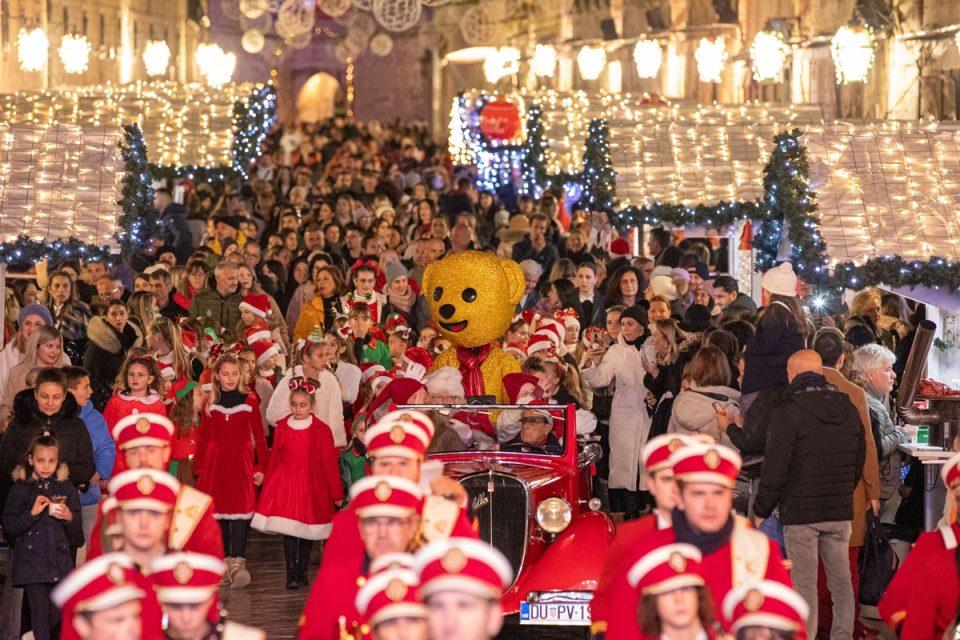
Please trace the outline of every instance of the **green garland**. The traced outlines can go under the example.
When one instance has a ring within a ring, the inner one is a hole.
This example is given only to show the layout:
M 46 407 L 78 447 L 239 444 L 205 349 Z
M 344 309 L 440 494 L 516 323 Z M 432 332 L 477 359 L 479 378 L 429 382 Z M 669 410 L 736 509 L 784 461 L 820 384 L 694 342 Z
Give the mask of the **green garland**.
M 152 204 L 153 195 L 147 160 L 147 155 L 142 133 L 136 125 L 123 126 L 124 140 L 121 146 L 121 153 L 124 163 L 124 174 L 121 199 L 117 203 L 120 208 L 117 224 L 118 231 L 116 237 L 121 249 L 121 256 L 126 257 L 137 251 L 160 232 L 160 219 Z M 107 247 L 86 243 L 76 238 L 71 238 L 49 242 L 39 242 L 23 234 L 12 242 L 0 244 L 0 262 L 20 265 L 36 263 L 45 260 L 57 263 L 70 259 L 102 262 L 109 265 L 118 260 Z

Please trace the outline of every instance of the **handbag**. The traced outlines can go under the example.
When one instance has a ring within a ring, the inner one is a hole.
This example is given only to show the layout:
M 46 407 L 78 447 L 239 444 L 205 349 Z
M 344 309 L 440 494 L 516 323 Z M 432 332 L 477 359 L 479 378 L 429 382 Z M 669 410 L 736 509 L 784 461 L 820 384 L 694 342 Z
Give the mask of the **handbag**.
M 899 560 L 879 519 L 872 511 L 868 511 L 865 541 L 858 558 L 860 577 L 860 583 L 858 595 L 859 601 L 862 605 L 876 606 L 894 575 L 899 565 Z

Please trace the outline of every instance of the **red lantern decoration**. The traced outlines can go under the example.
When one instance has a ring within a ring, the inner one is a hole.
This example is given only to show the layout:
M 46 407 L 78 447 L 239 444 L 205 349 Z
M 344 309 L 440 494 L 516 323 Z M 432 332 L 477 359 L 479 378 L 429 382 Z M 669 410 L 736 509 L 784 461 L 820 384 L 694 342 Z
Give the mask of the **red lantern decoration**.
M 499 141 L 513 140 L 520 132 L 521 120 L 518 106 L 514 103 L 503 100 L 495 100 L 486 104 L 481 111 L 479 120 L 480 130 L 488 140 Z
M 738 249 L 741 250 L 748 251 L 752 249 L 752 223 L 748 218 L 745 222 L 739 241 Z

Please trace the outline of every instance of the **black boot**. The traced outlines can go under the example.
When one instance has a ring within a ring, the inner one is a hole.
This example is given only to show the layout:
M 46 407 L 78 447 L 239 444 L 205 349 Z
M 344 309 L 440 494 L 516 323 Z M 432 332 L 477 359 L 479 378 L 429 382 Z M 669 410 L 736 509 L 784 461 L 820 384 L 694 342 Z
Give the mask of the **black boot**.
M 301 584 L 299 580 L 299 571 L 297 554 L 298 552 L 298 540 L 293 537 L 284 535 L 283 538 L 283 544 L 286 574 L 286 589 L 291 590 L 299 588 Z
M 299 570 L 298 577 L 300 582 L 303 586 L 307 586 L 310 582 L 308 577 L 308 573 L 310 565 L 310 560 L 313 547 L 313 540 L 301 539 L 298 542 L 298 560 Z

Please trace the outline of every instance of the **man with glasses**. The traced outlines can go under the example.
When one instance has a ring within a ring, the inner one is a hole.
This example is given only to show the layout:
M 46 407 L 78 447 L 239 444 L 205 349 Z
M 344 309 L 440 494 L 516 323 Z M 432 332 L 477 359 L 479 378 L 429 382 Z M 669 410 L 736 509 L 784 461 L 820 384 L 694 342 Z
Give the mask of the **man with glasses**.
M 553 455 L 562 455 L 563 448 L 558 438 L 553 432 L 553 420 L 548 410 L 532 409 L 523 409 L 520 420 L 520 433 L 502 446 L 501 450 L 526 453 L 535 453 Z

